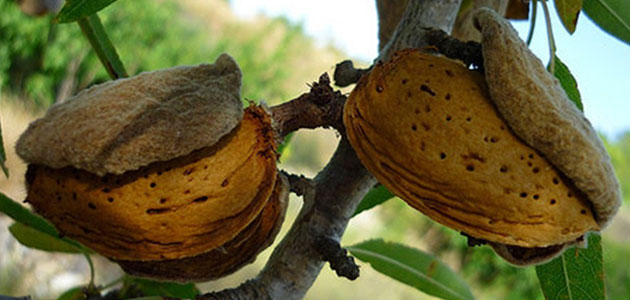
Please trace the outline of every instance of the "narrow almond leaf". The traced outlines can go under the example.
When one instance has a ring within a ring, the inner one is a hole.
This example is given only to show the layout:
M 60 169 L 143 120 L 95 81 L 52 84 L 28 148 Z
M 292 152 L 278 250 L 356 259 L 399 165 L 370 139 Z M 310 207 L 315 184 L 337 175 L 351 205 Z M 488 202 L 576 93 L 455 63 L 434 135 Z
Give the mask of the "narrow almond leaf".
M 578 89 L 578 85 L 576 80 L 571 73 L 567 66 L 556 56 L 555 61 L 554 75 L 559 81 L 562 87 L 565 91 L 570 100 L 577 106 L 580 111 L 583 111 L 583 106 L 580 93 Z
M 41 217 L 33 213 L 23 206 L 8 197 L 2 193 L 0 193 L 0 212 L 2 212 L 13 219 L 15 221 L 20 222 L 24 224 L 34 228 L 40 231 L 53 236 L 58 236 L 58 233 L 54 226 L 47 221 Z
M 1 121 L 0 124 L 0 167 L 7 178 L 9 177 L 9 171 L 7 167 L 6 166 L 6 154 L 3 141 L 2 134 Z
M 74 253 L 83 253 L 82 249 L 60 238 L 52 236 L 37 230 L 20 222 L 16 222 L 9 227 L 9 230 L 15 239 L 23 245 L 30 248 L 51 252 Z
M 373 268 L 383 274 L 415 288 L 427 294 L 445 299 L 459 300 L 464 299 L 475 299 L 467 284 L 454 272 L 445 264 L 440 261 L 435 257 L 422 251 L 399 244 L 378 239 L 366 241 L 346 248 L 355 256 L 362 261 L 370 263 Z
M 536 272 L 544 295 L 547 300 L 562 300 L 585 299 L 595 300 L 606 299 L 605 291 L 604 276 L 601 242 L 601 236 L 595 233 L 591 233 L 588 238 L 588 248 L 582 249 L 576 247 L 566 250 L 564 254 L 548 263 L 536 267 Z
M 369 191 L 359 204 L 353 215 L 353 217 L 364 211 L 372 208 L 379 205 L 392 198 L 395 197 L 387 188 L 382 185 L 378 185 L 380 186 L 374 188 Z
M 584 0 L 583 7 L 584 13 L 606 32 L 630 45 L 630 1 L 626 0 Z
M 95 14 L 78 20 L 78 23 L 82 31 L 94 50 L 102 64 L 112 79 L 116 79 L 128 76 L 123 64 L 119 57 L 117 52 L 114 46 L 111 42 L 97 14 Z
M 96 13 L 101 10 L 105 8 L 117 0 L 73 0 L 71 1 L 66 1 L 66 3 L 57 16 L 56 21 L 60 23 L 66 23 L 76 21 L 83 18 Z
M 582 8 L 582 0 L 554 0 L 555 4 L 556 10 L 566 30 L 570 33 L 574 33 L 578 19 L 580 11 Z
M 125 286 L 131 287 L 146 296 L 155 296 L 190 299 L 194 299 L 200 292 L 193 283 L 184 284 L 169 282 L 162 282 L 128 276 L 125 280 Z
M 13 219 L 14 221 L 19 222 L 31 228 L 55 239 L 59 239 L 78 248 L 84 248 L 79 243 L 67 238 L 60 238 L 59 234 L 52 224 L 41 217 L 33 213 L 18 203 L 14 201 L 0 192 L 0 211 Z

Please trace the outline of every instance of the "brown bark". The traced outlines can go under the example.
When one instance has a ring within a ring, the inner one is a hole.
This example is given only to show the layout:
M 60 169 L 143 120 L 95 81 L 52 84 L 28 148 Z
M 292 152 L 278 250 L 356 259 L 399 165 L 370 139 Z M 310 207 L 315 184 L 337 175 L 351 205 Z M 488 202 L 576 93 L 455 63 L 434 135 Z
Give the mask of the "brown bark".
M 236 288 L 203 295 L 197 299 L 302 299 L 319 274 L 324 264 L 323 258 L 315 244 L 323 238 L 339 242 L 343 234 L 350 218 L 361 199 L 375 184 L 377 180 L 363 167 L 342 131 L 342 138 L 335 153 L 327 165 L 313 180 L 310 187 L 302 185 L 299 189 L 304 193 L 304 204 L 290 231 L 276 248 L 266 265 L 257 278 L 246 282 Z M 424 36 L 429 27 L 435 27 L 449 32 L 452 26 L 461 0 L 430 1 L 426 0 L 410 0 L 402 19 L 391 40 L 381 52 L 380 58 L 385 58 L 397 50 L 412 47 L 421 47 L 427 45 Z

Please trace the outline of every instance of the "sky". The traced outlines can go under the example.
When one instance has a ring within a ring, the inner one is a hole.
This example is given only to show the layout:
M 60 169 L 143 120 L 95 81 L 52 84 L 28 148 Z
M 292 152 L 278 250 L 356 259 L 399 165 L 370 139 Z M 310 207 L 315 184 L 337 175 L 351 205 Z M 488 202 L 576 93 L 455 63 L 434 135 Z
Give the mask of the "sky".
M 596 129 L 613 138 L 626 130 L 630 130 L 630 46 L 603 32 L 583 14 L 579 16 L 576 32 L 570 36 L 561 24 L 555 11 L 551 12 L 552 26 L 557 48 L 557 56 L 567 65 L 577 81 L 582 98 L 586 115 Z M 292 22 L 302 25 L 307 35 L 312 37 L 322 46 L 331 44 L 348 54 L 350 58 L 369 62 L 377 55 L 377 21 L 375 0 L 330 0 L 308 1 L 276 0 L 259 1 L 255 0 L 231 0 L 230 2 L 236 14 L 242 17 L 251 17 L 261 13 L 270 16 L 284 16 Z M 546 64 L 549 58 L 546 31 L 542 10 L 539 5 L 535 34 L 530 47 L 535 54 Z M 526 38 L 529 27 L 529 21 L 515 21 L 513 24 L 522 38 Z M 549 1 L 550 9 L 554 9 Z

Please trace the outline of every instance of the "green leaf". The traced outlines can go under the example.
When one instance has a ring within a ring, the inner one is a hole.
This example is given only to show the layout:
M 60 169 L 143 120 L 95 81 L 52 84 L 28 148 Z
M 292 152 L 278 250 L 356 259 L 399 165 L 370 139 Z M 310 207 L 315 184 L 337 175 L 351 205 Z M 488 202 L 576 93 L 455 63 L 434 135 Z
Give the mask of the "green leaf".
M 288 133 L 290 134 L 286 135 L 283 141 L 278 147 L 277 151 L 280 155 L 282 158 L 282 155 L 285 155 L 285 152 L 288 152 L 289 147 L 288 147 L 293 137 L 293 134 L 295 133 Z
M 6 156 L 2 135 L 1 121 L 0 124 L 0 169 L 1 167 L 4 174 L 8 179 L 9 175 L 9 171 L 7 167 L 6 166 Z
M 79 25 L 86 38 L 87 38 L 102 64 L 112 79 L 116 79 L 128 76 L 123 64 L 119 57 L 115 48 L 111 42 L 97 14 L 95 14 L 78 20 Z
M 593 300 L 602 299 L 606 299 L 604 281 L 603 261 L 601 243 L 601 236 L 595 233 L 591 233 L 588 238 L 588 248 L 582 249 L 576 247 L 568 249 L 564 254 L 548 263 L 536 267 L 536 271 L 544 295 L 547 300 L 558 300 L 589 299 Z
M 370 263 L 373 268 L 381 273 L 426 293 L 430 295 L 446 299 L 475 299 L 467 284 L 454 272 L 446 265 L 433 256 L 425 253 L 417 249 L 411 248 L 400 244 L 387 242 L 379 239 L 363 242 L 346 248 L 355 256 L 362 261 Z
M 605 31 L 628 44 L 630 44 L 630 2 L 626 0 L 584 0 L 583 7 L 584 13 L 590 18 L 601 28 Z
M 366 210 L 368 210 L 378 205 L 379 205 L 392 198 L 396 196 L 389 191 L 389 190 L 382 185 L 378 185 L 380 186 L 376 187 L 369 191 L 359 204 L 353 215 L 353 217 Z
M 569 33 L 574 33 L 578 19 L 579 14 L 582 7 L 582 0 L 554 0 L 555 4 L 556 10 L 564 26 Z
M 0 192 L 0 212 L 4 213 L 15 221 L 23 224 L 52 238 L 63 240 L 65 242 L 73 245 L 78 248 L 85 248 L 75 241 L 65 238 L 60 238 L 59 234 L 52 224 L 41 217 L 33 213 L 18 203 L 9 198 Z
M 162 282 L 132 277 L 127 277 L 125 281 L 125 286 L 129 286 L 142 293 L 142 295 L 149 296 L 155 296 L 179 298 L 195 298 L 200 292 L 193 283 L 183 284 L 168 282 Z
M 583 111 L 583 105 L 581 100 L 581 96 L 579 91 L 577 82 L 566 65 L 556 56 L 555 61 L 554 75 L 559 81 L 562 87 L 565 91 L 570 100 L 577 106 L 580 111 Z
M 82 249 L 67 241 L 57 237 L 49 235 L 19 222 L 16 222 L 9 227 L 9 230 L 14 237 L 23 245 L 27 247 L 50 252 L 75 253 L 83 253 Z
M 57 16 L 56 21 L 60 23 L 66 23 L 76 21 L 96 13 L 101 10 L 105 8 L 117 0 L 73 0 L 71 1 L 66 1 L 66 3 Z
M 53 236 L 58 236 L 58 233 L 54 226 L 47 221 L 41 217 L 33 213 L 23 206 L 1 193 L 0 194 L 0 212 L 4 213 L 15 221 L 20 222 L 24 224 L 34 228 L 40 231 Z
M 70 289 L 66 291 L 57 298 L 57 300 L 85 300 L 86 296 L 83 290 L 85 288 L 80 286 L 79 287 L 75 287 Z

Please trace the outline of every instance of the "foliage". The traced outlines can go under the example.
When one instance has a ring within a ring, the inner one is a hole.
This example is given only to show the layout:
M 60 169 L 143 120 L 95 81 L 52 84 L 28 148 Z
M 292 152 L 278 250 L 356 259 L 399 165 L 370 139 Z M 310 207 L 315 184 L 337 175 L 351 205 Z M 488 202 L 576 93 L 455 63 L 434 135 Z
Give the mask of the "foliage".
M 552 300 L 573 299 L 605 299 L 604 277 L 603 262 L 601 244 L 601 236 L 598 234 L 590 234 L 588 238 L 588 248 L 583 249 L 576 247 L 567 250 L 560 256 L 549 263 L 536 267 L 536 271 L 543 291 L 546 299 Z
M 300 49 L 313 43 L 303 35 L 301 26 L 294 25 L 280 18 L 265 22 L 252 33 L 244 34 L 244 30 L 237 25 L 227 26 L 227 30 L 205 36 L 198 28 L 208 26 L 199 20 L 191 19 L 182 23 L 184 9 L 174 1 L 162 1 L 159 6 L 148 0 L 119 1 L 99 12 L 103 25 L 126 67 L 129 74 L 181 65 L 190 65 L 213 61 L 220 53 L 228 52 L 238 61 L 244 75 L 242 95 L 246 99 L 266 99 L 273 103 L 290 96 L 284 83 L 289 76 L 291 58 L 300 55 Z M 32 99 L 39 105 L 46 106 L 90 85 L 110 80 L 108 74 L 75 23 L 59 24 L 51 23 L 50 17 L 36 19 L 23 15 L 12 1 L 0 1 L 0 88 Z M 277 40 L 269 39 L 270 35 L 277 36 Z
M 397 243 L 385 242 L 382 240 L 370 240 L 348 247 L 348 250 L 356 257 L 371 264 L 374 269 L 382 273 L 428 294 L 445 299 L 474 299 L 474 298 L 467 284 L 454 272 L 445 264 L 433 256 L 416 249 Z
M 120 1 L 104 10 L 116 0 L 85 1 L 75 0 L 68 2 L 56 20 L 60 22 L 77 21 L 95 51 L 91 51 L 75 24 L 53 24 L 50 17 L 37 20 L 26 18 L 8 1 L 0 2 L 0 87 L 30 96 L 36 102 L 44 106 L 90 84 L 106 81 L 108 72 L 114 79 L 126 75 L 113 44 L 130 67 L 130 74 L 184 64 L 195 64 L 212 60 L 223 52 L 228 52 L 240 63 L 244 74 L 243 94 L 246 99 L 283 99 L 288 95 L 282 82 L 289 78 L 291 70 L 285 63 L 292 52 L 296 53 L 309 42 L 302 34 L 302 29 L 280 18 L 264 24 L 254 33 L 234 40 L 231 36 L 242 36 L 239 27 L 230 27 L 210 37 L 203 36 L 193 29 L 201 24 L 194 22 L 183 24 L 172 16 L 183 12 L 177 2 L 165 1 L 157 5 L 147 5 L 148 0 Z M 404 245 L 376 240 L 370 240 L 347 248 L 358 258 L 371 264 L 375 270 L 429 294 L 446 299 L 474 299 L 469 286 L 444 263 L 432 255 Z M 487 247 L 471 251 L 462 237 L 456 237 L 457 233 L 425 220 L 417 231 L 433 232 L 433 253 L 455 253 L 461 263 L 461 274 L 481 285 L 501 286 L 500 294 L 531 299 L 540 298 L 540 292 L 533 284 L 533 268 L 515 268 L 498 259 Z M 550 263 L 535 268 L 546 299 L 572 299 L 578 295 L 601 299 L 605 298 L 601 237 L 595 233 L 589 236 L 589 248 L 570 250 Z M 91 263 L 88 250 L 76 242 L 60 236 L 51 224 L 0 193 L 0 210 L 17 221 L 9 230 L 24 245 L 40 250 L 56 252 L 83 253 Z M 630 43 L 630 5 L 612 0 L 556 1 L 559 16 L 568 32 L 574 32 L 582 8 L 602 28 L 623 41 Z M 168 283 L 125 277 L 119 297 L 156 296 L 192 298 L 200 293 L 195 285 Z M 617 144 L 605 141 L 620 177 L 630 176 L 630 133 L 626 133 Z M 556 66 L 551 68 L 572 101 L 582 110 L 577 83 L 566 66 L 554 55 Z M 354 214 L 380 205 L 394 196 L 385 188 L 381 186 L 371 190 Z M 388 226 L 387 230 L 409 227 L 409 219 L 404 216 L 411 210 L 405 209 L 403 213 L 395 213 L 395 222 L 403 222 L 403 227 Z M 62 294 L 62 299 L 79 299 L 84 297 L 79 287 Z M 607 266 L 615 276 L 613 280 L 622 282 L 629 275 Z M 283 33 L 271 47 L 268 37 L 279 30 Z M 4 151 L 0 135 L 0 164 L 4 170 Z M 625 247 L 616 247 L 609 256 L 618 256 Z M 621 186 L 625 195 L 630 194 L 630 182 Z M 616 287 L 607 288 L 620 295 L 628 291 Z M 102 22 L 95 13 L 101 10 Z M 107 68 L 100 68 L 99 58 Z M 88 289 L 94 288 L 91 281 Z
M 630 131 L 626 131 L 620 135 L 617 139 L 611 140 L 603 136 L 601 136 L 605 146 L 611 158 L 611 160 L 617 176 L 620 180 L 621 189 L 625 204 L 630 204 L 630 135 Z

